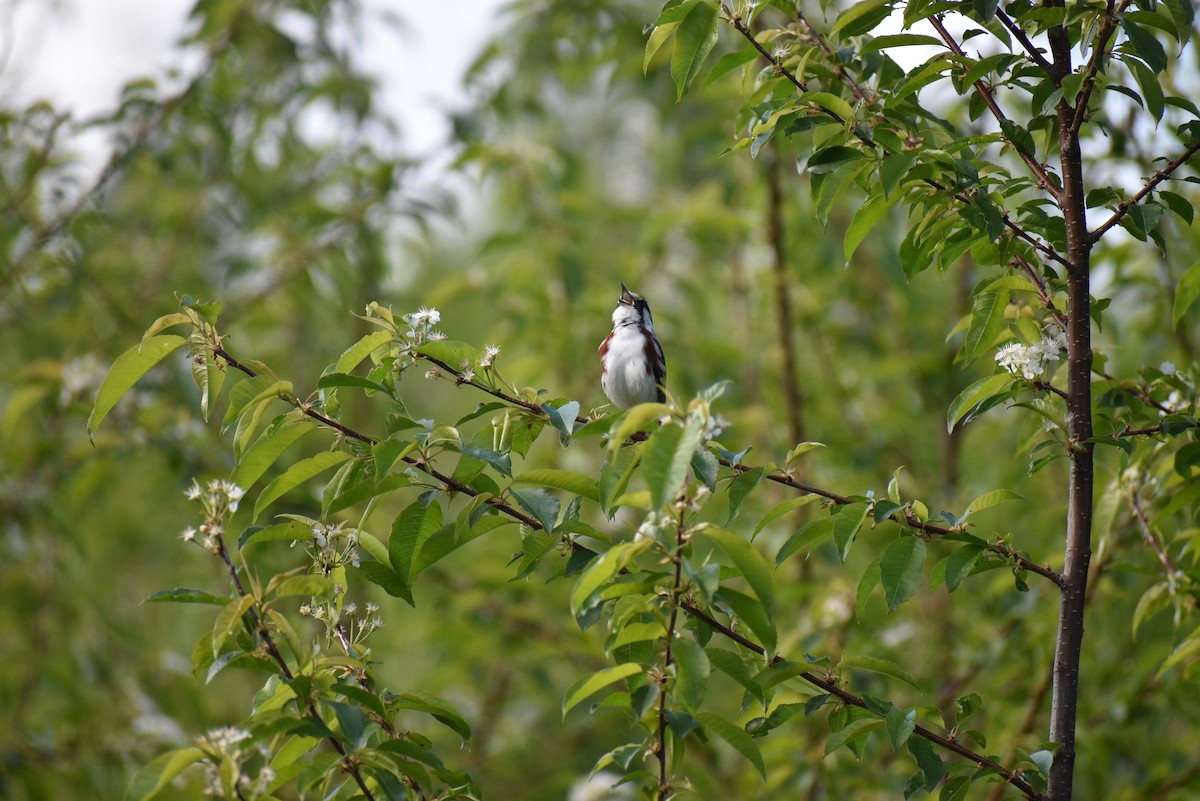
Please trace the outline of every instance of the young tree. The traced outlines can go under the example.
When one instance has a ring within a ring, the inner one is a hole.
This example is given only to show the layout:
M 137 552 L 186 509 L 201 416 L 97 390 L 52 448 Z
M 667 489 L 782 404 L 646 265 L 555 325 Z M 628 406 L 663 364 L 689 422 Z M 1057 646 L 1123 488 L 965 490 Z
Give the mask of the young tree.
M 474 73 L 480 108 L 457 119 L 465 167 L 485 176 L 496 228 L 471 252 L 432 236 L 419 291 L 403 314 L 368 299 L 383 289 L 379 250 L 336 251 L 350 265 L 371 261 L 376 282 L 352 290 L 368 332 L 337 336 L 336 310 L 306 294 L 265 311 L 186 298 L 112 364 L 87 424 L 102 449 L 127 448 L 174 400 L 131 414 L 117 401 L 161 363 L 193 376 L 204 417 L 220 412 L 225 437 L 180 458 L 187 491 L 202 512 L 183 537 L 213 554 L 223 590 L 166 589 L 153 600 L 217 606 L 193 637 L 195 675 L 219 683 L 237 667 L 259 676 L 250 712 L 225 710 L 226 723 L 149 761 L 130 785 L 131 798 L 159 796 L 204 765 L 210 791 L 230 797 L 558 797 L 582 770 L 638 787 L 645 797 L 919 796 L 999 798 L 1160 797 L 1200 781 L 1187 745 L 1195 703 L 1195 387 L 1192 349 L 1184 321 L 1200 287 L 1200 268 L 1178 270 L 1196 255 L 1187 172 L 1198 142 L 1194 105 L 1171 85 L 1194 22 L 1187 4 L 1082 6 L 867 2 L 831 9 L 684 0 L 659 10 L 618 2 L 520 3 Z M 619 277 L 641 275 L 668 355 L 669 401 L 617 413 L 598 407 L 597 368 L 579 368 L 604 333 Z M 311 337 L 317 360 L 293 352 L 259 360 L 291 328 Z M 264 41 L 277 41 L 277 9 L 245 3 Z M 352 203 L 364 243 L 379 243 L 378 220 Z M 217 4 L 208 4 L 201 29 L 226 42 Z M 815 218 L 842 247 L 816 242 Z M 281 237 L 296 247 L 310 241 L 305 228 Z M 243 142 L 249 159 L 266 124 Z M 355 274 L 327 267 L 338 286 Z M 325 474 L 317 494 L 297 491 Z

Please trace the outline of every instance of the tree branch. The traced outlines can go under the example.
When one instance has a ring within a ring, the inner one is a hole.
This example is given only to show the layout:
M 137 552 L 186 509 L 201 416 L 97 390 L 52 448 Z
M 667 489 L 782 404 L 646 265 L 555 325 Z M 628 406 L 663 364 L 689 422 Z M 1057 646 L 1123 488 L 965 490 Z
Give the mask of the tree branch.
M 801 11 L 797 9 L 795 16 L 807 35 L 829 59 L 836 59 L 836 54 L 825 39 L 811 25 Z M 843 83 L 847 85 L 859 100 L 868 104 L 874 101 L 874 96 L 869 97 L 856 80 L 850 76 L 841 60 L 837 59 L 834 65 L 834 70 Z
M 670 559 L 674 566 L 673 582 L 669 601 L 670 611 L 666 635 L 663 673 L 659 685 L 658 740 L 659 777 L 658 796 L 659 801 L 667 801 L 673 788 L 668 780 L 667 730 L 668 722 L 666 711 L 667 685 L 670 679 L 670 668 L 672 664 L 672 648 L 676 630 L 682 590 L 682 552 L 687 540 L 684 519 L 685 511 L 681 508 L 677 526 L 675 548 L 671 555 Z
M 1003 124 L 1011 122 L 998 104 L 989 87 L 980 79 L 973 82 L 973 87 L 983 100 L 995 118 L 1001 125 L 1001 134 L 1008 143 L 1038 179 L 1038 186 L 1049 194 L 1057 202 L 1061 202 L 1061 188 L 1051 180 L 1050 175 L 1042 164 L 1003 131 Z M 969 58 L 945 26 L 943 14 L 935 14 L 930 18 L 930 22 L 951 52 L 963 59 Z
M 1129 4 L 1130 0 L 1122 0 L 1119 6 L 1114 9 L 1113 0 L 1108 0 L 1106 17 L 1099 27 L 1090 59 L 1084 69 L 1080 90 L 1075 103 L 1076 113 L 1070 128 L 1071 135 L 1077 137 L 1086 114 L 1088 103 L 1093 92 L 1100 62 L 1107 54 L 1107 47 L 1122 14 Z M 1055 84 L 1061 87 L 1061 78 Z
M 989 758 L 972 751 L 957 740 L 939 735 L 922 725 L 917 724 L 914 729 L 915 734 L 982 767 L 994 770 L 1007 782 L 1031 800 L 1041 798 L 1032 786 L 1018 774 L 1005 768 Z M 683 601 L 682 607 L 689 615 L 704 623 L 715 632 L 720 634 L 741 646 L 761 656 L 767 655 L 765 649 L 717 620 L 691 602 Z M 845 704 L 867 709 L 867 704 L 861 697 L 842 688 L 835 682 L 806 671 L 798 674 L 801 679 L 836 697 Z M 788 665 L 788 660 L 776 654 L 772 659 L 772 665 Z
M 1170 162 L 1162 169 L 1158 170 L 1155 174 L 1137 194 L 1119 204 L 1116 210 L 1112 216 L 1089 234 L 1090 242 L 1095 243 L 1127 214 L 1129 210 L 1147 196 L 1161 183 L 1169 178 L 1171 174 L 1194 156 L 1200 149 L 1200 140 L 1197 140 L 1178 157 Z
M 1052 66 L 1028 37 L 1022 28 L 1016 24 L 1008 14 L 1001 8 L 997 7 L 995 11 L 996 16 L 1004 27 L 1009 30 L 1022 46 L 1030 58 L 1048 74 L 1052 72 Z
M 1067 328 L 1067 320 L 1065 316 L 1057 307 L 1054 302 L 1043 277 L 1038 274 L 1034 268 L 1025 257 L 1018 253 L 1010 264 L 1014 263 L 1022 270 L 1035 286 L 1038 295 L 1043 305 L 1051 314 L 1055 322 L 1064 333 Z
M 783 66 L 782 62 L 767 51 L 739 17 L 731 14 L 726 18 L 742 36 L 747 39 L 778 73 L 784 76 L 802 93 L 808 91 L 807 83 L 799 79 Z M 1002 216 L 1004 224 L 1014 236 L 1028 243 L 1048 258 L 1067 267 L 1071 266 L 1069 261 L 1063 257 L 1050 245 L 1037 239 L 1011 220 L 1006 213 Z M 891 151 L 881 145 L 872 138 L 838 114 L 817 104 L 813 104 L 822 113 L 841 124 L 848 126 L 851 132 L 861 143 L 885 156 L 891 155 Z M 965 205 L 971 205 L 969 199 L 961 193 L 955 192 L 937 180 L 927 177 L 920 179 L 923 183 L 940 192 L 944 192 Z

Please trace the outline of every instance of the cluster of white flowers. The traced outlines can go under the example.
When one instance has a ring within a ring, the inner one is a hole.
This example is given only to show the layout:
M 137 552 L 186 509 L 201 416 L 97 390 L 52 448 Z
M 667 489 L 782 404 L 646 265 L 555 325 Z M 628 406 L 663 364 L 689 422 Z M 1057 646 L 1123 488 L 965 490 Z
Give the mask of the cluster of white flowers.
M 345 603 L 339 611 L 336 602 L 329 600 L 319 600 L 315 598 L 301 605 L 298 610 L 300 614 L 326 623 L 331 639 L 335 632 L 345 636 L 350 643 L 358 644 L 373 632 L 384 626 L 384 621 L 379 613 L 380 607 L 372 602 L 365 602 L 364 613 L 361 617 L 356 617 L 360 607 L 354 602 Z M 335 597 L 342 594 L 335 591 Z
M 222 754 L 234 753 L 236 745 L 251 736 L 248 731 L 230 726 L 224 726 L 211 729 L 205 734 L 198 738 L 198 744 L 202 747 L 207 747 Z
M 194 478 L 192 484 L 183 492 L 188 499 L 199 501 L 203 508 L 204 519 L 199 528 L 189 526 L 181 532 L 180 537 L 186 542 L 196 542 L 199 535 L 199 544 L 211 551 L 217 552 L 220 548 L 220 539 L 224 532 L 224 525 L 237 510 L 245 491 L 234 483 L 222 480 L 212 480 L 203 488 Z
M 1163 409 L 1160 409 L 1160 416 L 1164 416 L 1169 413 L 1176 413 L 1182 411 L 1191 405 L 1191 399 L 1184 396 L 1184 394 L 1177 390 L 1173 390 L 1162 404 Z
M 1002 347 L 995 355 L 995 360 L 1004 368 L 1014 375 L 1021 374 L 1026 380 L 1035 380 L 1044 373 L 1048 364 L 1058 360 L 1067 343 L 1065 334 L 1059 332 L 1050 336 L 1043 336 L 1039 344 L 1028 346 L 1018 343 L 1010 343 Z
M 402 315 L 402 317 L 409 327 L 408 338 L 415 346 L 428 341 L 437 341 L 446 339 L 445 335 L 433 329 L 440 322 L 441 316 L 439 311 L 435 308 L 420 307 L 418 311 Z
M 653 540 L 658 538 L 661 532 L 661 528 L 658 514 L 651 510 L 646 516 L 640 525 L 635 535 L 635 541 L 649 540 Z
M 343 522 L 330 525 L 322 523 L 313 524 L 312 529 L 314 547 L 309 550 L 309 554 L 313 560 L 314 567 L 327 577 L 335 568 L 348 564 L 356 568 L 360 566 L 360 555 L 358 549 L 359 540 L 356 529 L 345 530 Z
M 500 352 L 500 347 L 497 345 L 490 345 L 490 344 L 484 347 L 484 353 L 479 362 L 480 368 L 486 368 L 491 367 L 495 359 Z

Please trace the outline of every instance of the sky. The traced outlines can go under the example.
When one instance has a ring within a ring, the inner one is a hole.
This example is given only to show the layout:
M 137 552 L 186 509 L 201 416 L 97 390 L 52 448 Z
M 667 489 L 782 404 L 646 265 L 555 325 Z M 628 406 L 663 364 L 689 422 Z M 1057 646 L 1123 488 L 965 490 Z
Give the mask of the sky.
M 116 106 L 122 84 L 135 77 L 164 74 L 171 67 L 187 68 L 172 47 L 186 30 L 187 16 L 194 0 L 0 0 L 0 97 L 23 104 L 43 97 L 83 118 Z M 445 139 L 446 127 L 440 110 L 464 99 L 459 86 L 462 74 L 493 29 L 501 0 L 439 0 L 435 3 L 412 0 L 362 0 L 369 21 L 363 25 L 362 65 L 380 80 L 380 104 L 400 124 L 406 151 L 425 155 Z M 380 22 L 388 13 L 402 20 L 402 31 Z

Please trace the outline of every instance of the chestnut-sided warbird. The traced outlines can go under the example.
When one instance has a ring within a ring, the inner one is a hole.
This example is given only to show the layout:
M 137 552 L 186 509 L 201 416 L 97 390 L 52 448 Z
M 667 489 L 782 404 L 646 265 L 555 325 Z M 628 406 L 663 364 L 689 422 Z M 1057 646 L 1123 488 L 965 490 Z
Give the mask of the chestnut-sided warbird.
M 613 330 L 600 345 L 598 350 L 602 365 L 602 387 L 609 400 L 619 409 L 624 410 L 641 403 L 665 400 L 664 388 L 666 376 L 665 358 L 655 334 L 650 308 L 644 298 L 630 291 L 622 284 L 618 304 L 612 315 Z

